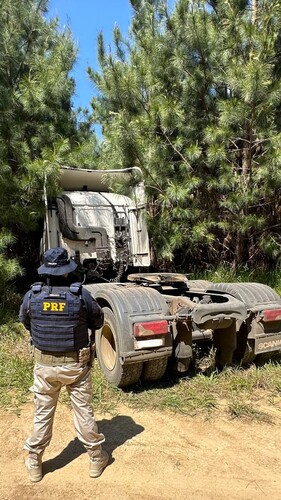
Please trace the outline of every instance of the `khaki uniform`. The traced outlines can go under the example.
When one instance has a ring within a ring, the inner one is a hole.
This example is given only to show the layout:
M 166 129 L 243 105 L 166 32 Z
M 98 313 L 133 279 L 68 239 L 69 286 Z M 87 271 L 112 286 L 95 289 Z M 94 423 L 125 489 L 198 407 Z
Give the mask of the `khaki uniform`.
M 73 412 L 73 418 L 76 434 L 87 450 L 90 456 L 94 456 L 96 451 L 100 450 L 100 446 L 105 440 L 104 435 L 98 432 L 98 429 L 93 412 L 92 405 L 92 385 L 91 370 L 88 364 L 84 364 L 76 362 L 71 362 L 67 353 L 61 354 L 42 354 L 36 349 L 36 358 L 41 357 L 42 361 L 35 363 L 34 370 L 34 381 L 33 385 L 30 389 L 34 394 L 34 418 L 33 429 L 31 435 L 24 443 L 24 449 L 37 454 L 41 454 L 49 444 L 51 440 L 54 416 L 61 387 L 65 385 L 69 395 Z M 52 363 L 52 359 L 55 366 L 41 364 L 45 362 Z M 64 363 L 66 360 L 69 364 L 57 364 L 60 362 Z

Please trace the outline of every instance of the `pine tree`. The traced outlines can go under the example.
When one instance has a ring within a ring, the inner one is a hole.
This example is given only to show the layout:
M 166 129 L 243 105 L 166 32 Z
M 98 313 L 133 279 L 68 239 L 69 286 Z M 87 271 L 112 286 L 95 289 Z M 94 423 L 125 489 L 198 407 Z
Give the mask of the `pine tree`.
M 215 124 L 207 128 L 205 136 L 208 147 L 208 161 L 218 169 L 219 174 L 216 187 L 220 201 L 219 225 L 223 231 L 222 255 L 236 266 L 247 263 L 253 265 L 273 262 L 280 257 L 279 217 L 280 211 L 279 197 L 280 189 L 280 128 L 278 115 L 280 107 L 281 89 L 278 68 L 280 61 L 277 52 L 277 44 L 279 37 L 281 14 L 281 5 L 279 1 L 257 1 L 241 5 L 228 1 L 217 2 L 215 20 L 218 37 L 221 46 L 220 55 L 214 71 L 214 92 L 217 102 L 217 115 Z
M 206 1 L 200 0 L 179 0 L 170 14 L 165 0 L 133 0 L 134 15 L 129 40 L 124 40 L 117 26 L 114 33 L 114 49 L 106 53 L 102 33 L 98 40 L 100 72 L 88 71 L 99 91 L 99 96 L 93 100 L 94 117 L 103 127 L 102 163 L 105 167 L 140 166 L 144 172 L 148 195 L 151 237 L 157 254 L 169 260 L 175 256 L 183 262 L 220 263 L 222 259 L 236 265 L 279 257 L 280 242 L 278 232 L 280 177 L 280 118 L 280 88 L 279 51 L 280 1 L 268 0 L 254 2 L 227 0 Z
M 93 100 L 94 117 L 102 123 L 105 137 L 102 153 L 105 165 L 140 166 L 144 173 L 147 187 L 151 238 L 156 255 L 171 261 L 176 251 L 183 249 L 186 256 L 191 257 L 196 253 L 201 260 L 209 258 L 204 250 L 213 242 L 213 210 L 216 205 L 216 196 L 207 190 L 207 179 L 211 174 L 206 166 L 204 149 L 202 145 L 204 128 L 212 122 L 214 113 L 214 100 L 210 93 L 212 78 L 208 60 L 212 55 L 208 37 L 211 20 L 206 10 L 195 9 L 186 2 L 179 2 L 174 14 L 170 15 L 165 1 L 131 2 L 135 12 L 129 42 L 124 41 L 118 29 L 115 29 L 115 55 L 105 53 L 102 34 L 99 38 L 99 59 L 102 73 L 89 72 L 100 91 L 100 97 Z
M 165 1 L 133 2 L 134 16 L 130 41 L 124 41 L 118 27 L 114 33 L 116 55 L 105 53 L 102 33 L 99 38 L 99 59 L 102 73 L 98 74 L 90 70 L 90 74 L 100 92 L 100 97 L 93 99 L 94 118 L 102 124 L 105 137 L 102 150 L 102 161 L 105 166 L 139 166 L 145 175 L 152 240 L 156 255 L 171 261 L 175 249 L 189 243 L 190 252 L 198 240 L 209 240 L 208 221 L 202 224 L 194 193 L 202 183 L 199 173 L 191 167 L 191 162 L 196 163 L 201 153 L 198 144 L 198 138 L 205 118 L 190 103 L 195 94 L 203 94 L 202 86 L 196 91 L 196 82 L 192 80 L 193 88 L 187 88 L 184 82 L 186 76 L 177 65 L 182 53 L 181 39 L 184 31 L 175 27 L 175 22 L 170 18 Z M 196 131 L 188 124 L 192 115 L 199 125 Z
M 74 90 L 74 80 L 68 76 L 76 58 L 76 50 L 68 30 L 60 32 L 57 20 L 48 20 L 46 16 L 48 5 L 47 0 L 2 0 L 0 14 L 0 251 L 1 257 L 0 274 L 1 290 L 7 280 L 9 265 L 13 276 L 20 270 L 14 258 L 19 256 L 21 265 L 31 261 L 33 267 L 40 250 L 30 238 L 30 232 L 36 229 L 38 218 L 42 209 L 42 198 L 43 180 L 46 175 L 55 176 L 58 165 L 62 162 L 70 147 L 78 142 L 79 138 L 75 116 L 71 108 L 71 101 Z

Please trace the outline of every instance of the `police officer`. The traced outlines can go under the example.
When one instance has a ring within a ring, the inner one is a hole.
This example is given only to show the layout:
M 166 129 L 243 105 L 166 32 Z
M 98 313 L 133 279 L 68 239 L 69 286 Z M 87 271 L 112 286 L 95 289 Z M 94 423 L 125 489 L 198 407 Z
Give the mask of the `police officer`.
M 58 247 L 47 250 L 44 254 L 44 263 L 38 269 L 38 274 L 47 277 L 46 283 L 37 283 L 25 294 L 20 310 L 19 319 L 31 333 L 32 352 L 35 360 L 34 373 L 34 383 L 30 390 L 34 393 L 34 420 L 32 433 L 24 443 L 24 449 L 28 451 L 28 456 L 25 463 L 31 481 L 36 482 L 42 480 L 42 456 L 51 439 L 54 415 L 61 387 L 65 384 L 71 401 L 75 430 L 79 439 L 85 447 L 90 457 L 89 477 L 99 477 L 106 466 L 109 458 L 107 453 L 103 451 L 101 446 L 105 439 L 104 435 L 99 433 L 93 412 L 92 404 L 91 357 L 94 345 L 94 332 L 103 325 L 103 314 L 101 309 L 88 292 L 80 283 L 72 283 L 68 275 L 76 269 L 77 265 L 73 260 L 69 259 L 67 251 L 63 248 Z

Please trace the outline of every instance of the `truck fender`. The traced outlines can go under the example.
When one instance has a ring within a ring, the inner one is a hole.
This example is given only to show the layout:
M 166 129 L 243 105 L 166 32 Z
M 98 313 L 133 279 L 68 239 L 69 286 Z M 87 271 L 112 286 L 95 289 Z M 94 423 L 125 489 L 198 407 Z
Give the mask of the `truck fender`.
M 264 308 L 269 309 L 273 309 L 281 306 L 281 299 L 277 293 L 269 286 L 261 283 L 252 282 L 244 283 L 210 283 L 208 289 L 208 290 L 216 292 L 217 291 L 231 295 L 242 302 L 246 307 L 248 311 L 258 311 Z
M 108 283 L 104 284 L 88 284 L 84 286 L 91 294 L 94 299 L 103 307 L 105 306 L 111 309 L 115 318 L 120 334 L 119 342 L 120 354 L 126 353 L 134 350 L 133 324 L 141 318 L 142 320 L 147 319 L 147 321 L 158 320 L 168 315 L 168 307 L 163 297 L 156 291 L 152 289 L 139 286 L 128 286 L 121 284 Z

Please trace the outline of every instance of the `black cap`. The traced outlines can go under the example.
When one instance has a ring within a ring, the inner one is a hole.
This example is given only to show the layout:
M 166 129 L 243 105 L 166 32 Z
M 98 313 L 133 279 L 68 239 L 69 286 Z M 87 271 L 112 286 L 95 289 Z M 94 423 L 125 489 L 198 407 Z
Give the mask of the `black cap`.
M 47 274 L 48 275 L 53 275 L 57 276 L 62 275 L 69 273 L 73 271 L 77 268 L 77 264 L 73 260 L 69 259 L 66 249 L 59 247 L 55 247 L 57 248 L 52 248 L 47 250 L 44 254 L 44 264 L 38 268 L 38 274 L 41 275 Z

